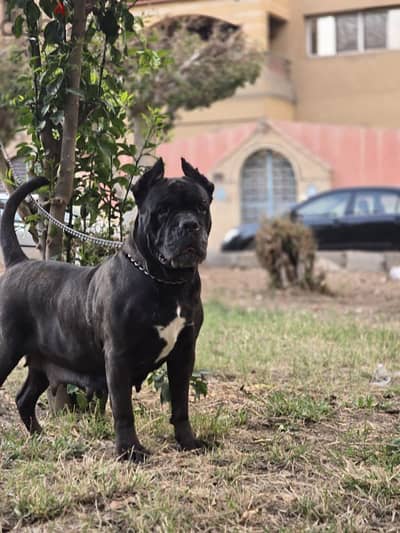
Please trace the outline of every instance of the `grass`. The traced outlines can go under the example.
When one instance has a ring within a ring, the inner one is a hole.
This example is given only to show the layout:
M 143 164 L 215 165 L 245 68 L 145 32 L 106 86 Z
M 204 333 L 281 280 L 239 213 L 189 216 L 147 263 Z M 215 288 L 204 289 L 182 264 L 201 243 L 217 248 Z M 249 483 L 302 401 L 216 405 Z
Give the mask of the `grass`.
M 211 445 L 203 454 L 181 453 L 176 448 L 168 418 L 168 408 L 160 405 L 157 393 L 148 386 L 134 400 L 138 431 L 142 441 L 153 453 L 149 461 L 140 466 L 117 462 L 114 458 L 112 418 L 108 409 L 105 417 L 68 413 L 55 418 L 48 417 L 44 395 L 38 411 L 46 432 L 42 437 L 28 438 L 16 414 L 13 398 L 26 370 L 18 367 L 0 393 L 0 530 L 30 531 L 35 527 L 39 531 L 350 531 L 398 531 L 400 486 L 400 437 L 399 432 L 400 388 L 397 382 L 385 388 L 373 388 L 370 377 L 378 363 L 398 371 L 400 336 L 392 326 L 372 325 L 355 317 L 299 311 L 248 311 L 211 302 L 206 305 L 205 321 L 198 347 L 197 367 L 206 371 L 209 379 L 208 397 L 191 403 L 192 421 L 197 433 Z

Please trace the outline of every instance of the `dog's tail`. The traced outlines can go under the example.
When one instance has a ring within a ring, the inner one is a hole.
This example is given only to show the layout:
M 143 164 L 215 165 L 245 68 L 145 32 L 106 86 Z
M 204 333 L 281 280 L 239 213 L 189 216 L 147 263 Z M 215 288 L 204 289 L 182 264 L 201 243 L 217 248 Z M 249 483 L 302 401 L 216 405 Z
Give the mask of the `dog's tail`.
M 19 187 L 12 193 L 7 202 L 0 223 L 0 244 L 3 254 L 4 266 L 9 267 L 15 264 L 28 259 L 21 247 L 18 241 L 14 226 L 14 220 L 17 209 L 20 204 L 28 194 L 48 183 L 47 179 L 43 177 L 39 177 L 31 180 Z

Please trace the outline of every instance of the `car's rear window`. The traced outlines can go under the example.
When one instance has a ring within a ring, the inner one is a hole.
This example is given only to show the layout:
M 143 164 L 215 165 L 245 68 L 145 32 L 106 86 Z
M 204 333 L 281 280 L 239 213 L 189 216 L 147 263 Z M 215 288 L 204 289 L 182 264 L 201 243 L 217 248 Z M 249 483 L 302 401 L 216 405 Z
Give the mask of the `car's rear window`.
M 357 216 L 363 216 L 393 214 L 398 214 L 400 209 L 399 200 L 400 198 L 398 193 L 389 191 L 365 191 L 363 192 L 357 192 L 355 195 L 352 213 Z

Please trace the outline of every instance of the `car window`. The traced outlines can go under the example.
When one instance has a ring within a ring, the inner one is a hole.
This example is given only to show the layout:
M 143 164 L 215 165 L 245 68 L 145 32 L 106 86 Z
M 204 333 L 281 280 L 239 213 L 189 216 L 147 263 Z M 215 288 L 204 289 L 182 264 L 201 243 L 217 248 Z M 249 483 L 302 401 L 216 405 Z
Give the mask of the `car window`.
M 399 196 L 396 192 L 374 191 L 367 191 L 365 192 L 359 192 L 355 194 L 353 209 L 353 214 L 357 216 L 368 216 L 399 213 Z
M 379 195 L 378 201 L 378 205 L 376 206 L 376 210 L 379 211 L 379 209 L 383 208 L 383 212 L 387 214 L 398 214 L 400 211 L 400 199 L 399 194 L 386 192 Z
M 332 193 L 312 200 L 297 210 L 297 213 L 302 216 L 328 216 L 335 217 L 344 215 L 352 193 L 341 191 L 343 192 Z
M 374 212 L 374 193 L 363 192 L 361 193 L 356 193 L 354 201 L 353 214 L 358 216 L 369 215 Z

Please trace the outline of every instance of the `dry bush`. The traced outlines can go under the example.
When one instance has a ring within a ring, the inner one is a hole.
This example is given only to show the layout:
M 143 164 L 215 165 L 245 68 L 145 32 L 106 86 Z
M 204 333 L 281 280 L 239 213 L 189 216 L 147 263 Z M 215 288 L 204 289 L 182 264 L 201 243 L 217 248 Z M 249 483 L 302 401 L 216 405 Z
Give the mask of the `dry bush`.
M 324 272 L 315 272 L 315 259 L 317 246 L 311 230 L 302 224 L 293 222 L 288 218 L 279 218 L 272 220 L 264 220 L 256 236 L 256 253 L 261 266 L 267 270 L 270 276 L 270 283 L 273 288 L 283 289 L 292 286 L 298 286 L 306 290 L 328 292 Z

